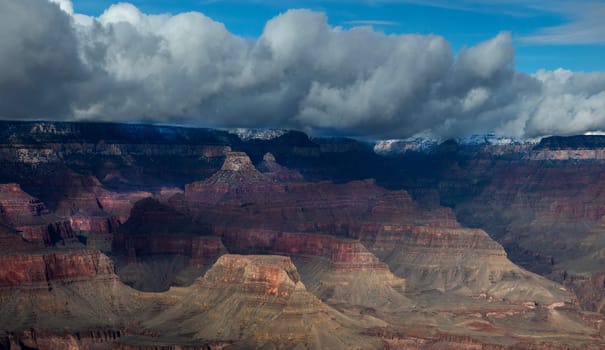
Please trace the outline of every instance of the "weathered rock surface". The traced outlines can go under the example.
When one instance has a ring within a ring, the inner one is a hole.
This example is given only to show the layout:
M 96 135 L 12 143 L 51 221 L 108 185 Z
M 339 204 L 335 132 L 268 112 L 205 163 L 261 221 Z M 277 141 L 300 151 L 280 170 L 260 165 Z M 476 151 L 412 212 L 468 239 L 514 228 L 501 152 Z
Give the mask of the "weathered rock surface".
M 366 327 L 383 324 L 379 320 L 368 318 L 357 320 L 345 316 L 324 304 L 317 298 L 306 290 L 294 265 L 289 258 L 281 256 L 223 255 L 207 273 L 186 290 L 178 292 L 184 295 L 183 300 L 156 318 L 151 319 L 145 323 L 145 327 L 156 332 L 166 333 L 165 329 L 175 329 L 170 336 L 187 339 L 191 342 L 197 339 L 213 339 L 234 343 L 235 348 L 260 348 L 264 347 L 285 348 L 369 349 L 382 347 L 382 341 L 356 333 Z
M 69 222 L 54 215 L 48 210 L 44 203 L 23 191 L 19 185 L 14 183 L 8 184 L 0 184 L 0 216 L 5 223 L 19 232 L 24 239 L 39 246 L 47 246 L 59 242 L 64 242 L 76 238 L 69 223 Z
M 519 268 L 509 261 L 504 250 L 483 231 L 461 228 L 450 209 L 444 208 L 424 209 L 419 207 L 405 191 L 388 191 L 376 185 L 375 181 L 361 181 L 338 185 L 326 182 L 282 184 L 262 182 L 258 184 L 245 181 L 224 183 L 223 191 L 218 197 L 212 180 L 185 187 L 185 196 L 175 196 L 170 202 L 181 212 L 186 212 L 215 227 L 255 227 L 277 231 L 328 234 L 352 238 L 366 247 L 388 265 L 395 274 L 408 280 L 411 289 L 418 291 L 432 290 L 449 291 L 466 296 L 481 295 L 520 303 L 530 301 L 544 303 L 573 302 L 575 297 L 561 286 Z M 250 247 L 251 251 L 272 252 L 280 254 L 296 254 L 306 248 L 310 239 L 303 236 L 297 241 L 284 233 L 276 235 L 261 231 L 248 230 L 239 234 L 216 232 L 222 235 L 227 248 L 235 252 L 246 251 L 243 247 Z M 244 177 L 255 172 L 254 168 L 246 167 L 237 175 Z
M 310 290 L 324 300 L 332 304 L 344 304 L 376 307 L 409 308 L 413 303 L 404 296 L 405 280 L 392 274 L 388 266 L 371 253 L 357 240 L 307 233 L 282 232 L 267 230 L 247 230 L 225 229 L 214 232 L 221 235 L 223 241 L 230 252 L 250 254 L 260 253 L 281 254 L 292 257 L 302 275 L 302 279 Z
M 514 254 L 515 260 L 532 270 L 546 275 L 555 280 L 565 283 L 573 288 L 572 279 L 583 285 L 575 289 L 584 307 L 594 311 L 598 301 L 584 294 L 600 295 L 599 291 L 589 292 L 582 281 L 596 273 L 602 272 L 602 253 L 605 249 L 604 228 L 603 223 L 605 203 L 600 195 L 605 189 L 605 183 L 601 178 L 602 166 L 598 164 L 582 164 L 572 167 L 564 162 L 551 164 L 540 161 L 529 161 L 516 164 L 501 164 L 502 172 L 495 173 L 489 185 L 473 200 L 460 205 L 457 210 L 461 219 L 472 225 L 484 227 Z
M 0 347 L 98 349 L 259 348 L 405 348 L 491 349 L 603 348 L 602 315 L 579 311 L 577 301 L 586 309 L 602 311 L 602 224 L 600 140 L 550 140 L 540 144 L 467 145 L 449 141 L 425 151 L 420 147 L 401 156 L 379 157 L 368 144 L 349 139 L 310 139 L 300 132 L 281 132 L 269 138 L 243 138 L 221 131 L 132 125 L 0 122 L 0 183 L 11 184 L 0 190 L 0 264 L 0 275 L 5 287 L 0 287 Z M 550 282 L 513 264 L 508 257 L 561 283 Z M 262 254 L 265 256 L 238 256 L 225 253 Z M 91 247 L 107 251 L 113 261 Z
M 275 156 L 271 153 L 267 152 L 263 157 L 263 160 L 257 167 L 259 171 L 270 177 L 273 181 L 282 182 L 298 182 L 304 180 L 303 176 L 297 171 L 289 169 L 277 163 Z
M 96 250 L 63 248 L 32 252 L 4 253 L 0 256 L 0 262 L 3 266 L 0 272 L 0 339 L 5 339 L 9 344 L 9 349 L 85 349 L 108 348 L 115 339 L 119 338 L 131 319 L 143 307 L 144 301 L 137 297 L 138 293 L 122 284 L 114 273 L 113 264 L 108 257 Z
M 118 261 L 118 273 L 125 282 L 141 290 L 150 291 L 163 291 L 173 284 L 190 284 L 193 280 L 201 275 L 222 255 L 227 252 L 220 238 L 212 235 L 209 225 L 194 221 L 193 219 L 154 199 L 149 198 L 140 201 L 133 207 L 131 216 L 120 228 L 114 236 L 113 245 L 113 251 L 125 258 Z
M 0 256 L 0 265 L 4 267 L 0 272 L 0 288 L 7 290 L 21 289 L 25 288 L 40 289 L 53 288 L 49 285 L 54 282 L 59 282 L 63 284 L 68 284 L 92 277 L 105 278 L 116 278 L 113 274 L 113 265 L 108 257 L 95 250 L 70 250 L 65 249 L 46 253 L 31 253 L 27 254 L 21 253 L 13 255 L 6 253 Z
M 482 147 L 471 147 L 459 145 L 450 149 L 449 153 L 440 151 L 414 158 L 410 156 L 398 158 L 401 167 L 420 163 L 422 168 L 428 169 L 427 164 L 432 164 L 434 171 L 419 170 L 414 173 L 409 172 L 399 184 L 413 188 L 410 192 L 421 197 L 425 188 L 438 189 L 440 201 L 454 209 L 457 217 L 464 225 L 483 229 L 494 239 L 503 245 L 510 259 L 523 267 L 563 284 L 576 294 L 582 308 L 593 311 L 602 310 L 599 306 L 603 298 L 598 276 L 602 273 L 604 244 L 603 235 L 604 204 L 600 195 L 603 191 L 602 174 L 605 168 L 603 157 L 605 137 L 600 136 L 547 137 L 532 147 L 513 148 L 493 145 Z

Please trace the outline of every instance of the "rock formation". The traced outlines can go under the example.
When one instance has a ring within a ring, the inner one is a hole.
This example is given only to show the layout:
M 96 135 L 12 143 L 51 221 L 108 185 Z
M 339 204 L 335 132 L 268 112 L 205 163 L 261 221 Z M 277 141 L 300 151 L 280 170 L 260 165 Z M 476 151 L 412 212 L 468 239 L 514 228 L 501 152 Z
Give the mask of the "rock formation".
M 87 249 L 67 249 L 63 248 L 36 252 L 0 253 L 0 262 L 3 267 L 0 273 L 0 338 L 7 339 L 11 343 L 10 348 L 19 348 L 54 349 L 65 348 L 82 349 L 89 348 L 94 343 L 104 343 L 110 345 L 122 332 L 131 315 L 137 312 L 140 302 L 136 301 L 137 292 L 123 285 L 115 274 L 111 260 L 98 251 Z
M 238 185 L 242 183 L 266 182 L 270 180 L 257 170 L 248 156 L 242 152 L 228 152 L 221 168 L 221 169 L 204 182 L 207 185 Z
M 450 209 L 438 208 L 428 211 L 417 206 L 405 191 L 388 191 L 378 186 L 372 181 L 356 182 L 340 185 L 322 183 L 272 184 L 267 188 L 264 183 L 257 186 L 245 180 L 238 184 L 232 183 L 219 201 L 214 195 L 214 187 L 205 184 L 186 187 L 184 198 L 176 195 L 171 202 L 183 212 L 188 212 L 215 227 L 225 227 L 270 229 L 275 232 L 249 230 L 234 234 L 227 229 L 215 232 L 221 235 L 228 249 L 237 252 L 271 252 L 279 254 L 309 254 L 304 250 L 310 240 L 321 242 L 319 238 L 294 239 L 289 243 L 289 234 L 277 231 L 303 232 L 307 234 L 330 234 L 353 238 L 367 246 L 370 251 L 387 263 L 395 274 L 410 281 L 414 290 L 432 290 L 451 291 L 464 295 L 487 295 L 491 298 L 503 299 L 521 303 L 530 301 L 544 303 L 573 302 L 574 296 L 563 287 L 520 269 L 509 261 L 502 247 L 481 230 L 471 230 L 460 227 Z M 238 177 L 253 174 L 255 169 L 248 167 L 238 170 Z
M 295 348 L 367 349 L 382 348 L 382 341 L 356 333 L 366 327 L 383 325 L 383 322 L 372 318 L 352 319 L 323 304 L 317 297 L 307 291 L 294 265 L 289 258 L 283 256 L 233 255 L 223 255 L 203 278 L 198 279 L 190 288 L 178 291 L 182 300 L 158 316 L 143 324 L 149 331 L 166 336 L 166 330 L 170 328 L 170 337 L 181 338 L 180 344 L 190 343 L 197 339 L 211 339 L 233 344 L 237 347 L 250 348 Z
M 5 223 L 20 232 L 21 236 L 26 240 L 40 246 L 51 245 L 58 242 L 64 242 L 75 238 L 69 222 L 62 219 L 52 214 L 40 200 L 24 192 L 18 184 L 11 183 L 9 184 L 0 184 L 0 215 Z
M 452 349 L 602 349 L 604 316 L 584 310 L 603 311 L 602 229 L 603 224 L 601 139 L 550 139 L 538 144 L 473 144 L 450 141 L 427 148 L 404 145 L 405 154 L 391 147 L 388 158 L 376 155 L 369 144 L 349 139 L 310 139 L 301 132 L 280 132 L 268 138 L 242 138 L 223 131 L 138 125 L 29 122 L 0 122 L 0 217 L 0 348 L 85 349 L 357 348 Z M 551 279 L 524 270 L 509 259 Z
M 217 258 L 227 252 L 219 237 L 211 236 L 211 230 L 208 225 L 194 221 L 193 219 L 154 199 L 148 198 L 135 203 L 129 220 L 125 222 L 114 236 L 113 245 L 113 250 L 125 258 L 118 263 L 118 273 L 125 282 L 142 290 L 151 291 L 159 291 L 166 290 L 172 284 L 190 284 L 215 262 Z
M 274 155 L 268 152 L 263 156 L 263 160 L 258 166 L 258 170 L 270 177 L 273 181 L 282 182 L 296 182 L 303 181 L 303 176 L 297 171 L 289 169 L 278 164 Z
M 404 296 L 405 280 L 392 274 L 388 266 L 371 253 L 357 240 L 340 238 L 326 235 L 272 231 L 256 229 L 248 230 L 225 229 L 215 232 L 221 235 L 222 239 L 229 251 L 248 254 L 262 253 L 281 254 L 292 257 L 301 273 L 302 279 L 311 291 L 325 300 L 334 304 L 342 303 L 352 305 L 375 307 L 409 308 L 412 302 Z

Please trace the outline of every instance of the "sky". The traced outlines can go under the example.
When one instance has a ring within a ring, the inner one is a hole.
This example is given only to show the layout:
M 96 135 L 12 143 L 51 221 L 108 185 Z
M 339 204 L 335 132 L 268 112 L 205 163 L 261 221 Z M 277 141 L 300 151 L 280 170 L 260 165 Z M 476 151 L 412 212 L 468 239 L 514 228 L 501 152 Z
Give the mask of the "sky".
M 563 0 L 425 0 L 308 0 L 187 0 L 183 1 L 139 0 L 121 4 L 106 0 L 0 0 L 0 119 L 141 122 L 213 127 L 293 128 L 313 134 L 347 136 L 377 139 L 414 137 L 420 135 L 443 138 L 490 132 L 518 138 L 605 131 L 605 10 L 605 1 Z
M 551 70 L 562 68 L 577 71 L 592 71 L 605 70 L 605 17 L 605 2 L 545 0 L 532 1 L 480 0 L 457 1 L 439 0 L 360 0 L 305 1 L 289 0 L 256 0 L 248 1 L 226 0 L 190 0 L 178 1 L 156 0 L 136 0 L 130 2 L 146 13 L 154 14 L 198 11 L 224 24 L 230 32 L 245 37 L 255 38 L 261 35 L 265 22 L 291 8 L 305 8 L 326 13 L 329 25 L 350 28 L 355 26 L 370 25 L 377 30 L 395 34 L 411 33 L 443 35 L 456 51 L 488 39 L 506 30 L 512 34 L 516 51 L 515 67 L 530 74 L 542 68 Z M 94 16 L 100 16 L 114 1 L 110 0 L 77 0 L 73 2 L 75 11 Z

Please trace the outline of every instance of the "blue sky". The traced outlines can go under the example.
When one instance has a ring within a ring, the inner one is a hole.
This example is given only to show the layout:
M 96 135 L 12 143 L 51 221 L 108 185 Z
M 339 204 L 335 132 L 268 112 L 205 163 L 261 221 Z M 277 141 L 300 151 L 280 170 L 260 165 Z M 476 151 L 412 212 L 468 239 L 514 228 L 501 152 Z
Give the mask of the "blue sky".
M 329 1 L 267 0 L 246 1 L 228 0 L 191 0 L 179 1 L 157 0 L 133 0 L 129 1 L 147 14 L 197 11 L 225 24 L 228 30 L 240 36 L 255 37 L 260 35 L 267 20 L 291 8 L 307 8 L 327 13 L 331 25 L 345 28 L 367 24 L 387 33 L 406 33 L 437 34 L 445 37 L 457 52 L 463 46 L 471 46 L 495 36 L 501 31 L 511 31 L 516 52 L 516 69 L 530 73 L 542 68 L 552 70 L 560 67 L 575 71 L 605 71 L 605 26 L 600 19 L 605 15 L 605 1 L 559 0 L 542 1 L 494 0 L 429 1 L 415 0 L 376 0 L 358 1 L 336 0 Z M 73 0 L 75 12 L 98 16 L 115 1 L 109 0 Z

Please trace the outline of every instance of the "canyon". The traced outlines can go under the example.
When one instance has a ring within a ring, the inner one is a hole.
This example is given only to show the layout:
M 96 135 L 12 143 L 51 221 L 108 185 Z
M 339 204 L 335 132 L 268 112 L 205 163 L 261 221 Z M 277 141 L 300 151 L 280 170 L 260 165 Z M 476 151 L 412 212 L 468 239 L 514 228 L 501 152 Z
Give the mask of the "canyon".
M 453 140 L 442 142 L 392 142 L 377 144 L 338 138 L 311 138 L 298 131 L 284 131 L 257 138 L 255 133 L 145 125 L 0 121 L 0 349 L 583 349 L 601 349 L 605 344 L 603 325 L 605 318 L 605 203 L 601 198 L 605 160 L 605 138 L 590 136 L 544 138 L 539 143 L 467 144 Z

